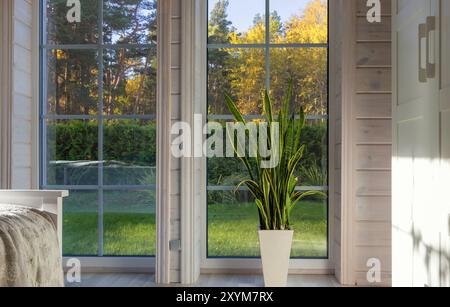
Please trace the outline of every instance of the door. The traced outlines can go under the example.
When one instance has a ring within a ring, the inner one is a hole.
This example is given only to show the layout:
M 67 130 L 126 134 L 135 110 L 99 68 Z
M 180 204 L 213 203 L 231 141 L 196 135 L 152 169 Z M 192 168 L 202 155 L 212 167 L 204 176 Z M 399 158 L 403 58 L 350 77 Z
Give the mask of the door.
M 444 0 L 440 0 L 440 39 L 441 51 L 440 55 L 441 59 L 440 80 L 439 88 L 440 92 L 441 142 L 441 169 L 442 173 L 441 178 L 442 185 L 442 190 L 445 191 L 443 197 L 441 223 L 442 221 L 441 244 L 441 282 L 442 286 L 450 286 L 450 189 L 443 187 L 450 182 L 450 1 Z
M 433 252 L 439 245 L 439 237 L 432 222 L 437 218 L 440 206 L 439 189 L 436 184 L 439 167 L 439 109 L 438 74 L 436 40 L 435 0 L 393 0 L 393 51 L 394 90 L 393 97 L 393 139 L 393 217 L 393 285 L 416 286 L 435 285 L 438 278 L 439 269 L 439 255 Z

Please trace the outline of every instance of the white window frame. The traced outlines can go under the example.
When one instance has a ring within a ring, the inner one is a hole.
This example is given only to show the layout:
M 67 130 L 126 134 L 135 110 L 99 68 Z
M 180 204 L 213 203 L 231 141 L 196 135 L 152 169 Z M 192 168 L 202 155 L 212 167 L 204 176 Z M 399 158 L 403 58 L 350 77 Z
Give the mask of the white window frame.
M 182 237 L 182 253 L 182 265 L 182 273 L 188 278 L 181 281 L 192 281 L 200 273 L 253 273 L 261 271 L 261 263 L 260 259 L 236 258 L 226 258 L 220 259 L 207 257 L 207 205 L 206 196 L 207 184 L 206 179 L 207 174 L 206 159 L 193 159 L 187 162 L 192 168 L 198 170 L 199 178 L 183 190 L 181 196 L 183 200 L 190 199 L 182 205 L 182 234 L 188 229 L 192 235 Z M 184 73 L 182 79 L 183 89 L 196 88 L 190 99 L 183 101 L 187 103 L 191 102 L 193 110 L 200 114 L 206 119 L 207 113 L 207 28 L 208 10 L 207 0 L 183 0 L 183 5 L 192 7 L 183 11 L 184 26 L 182 36 L 184 40 L 184 50 L 188 50 L 183 55 L 182 61 Z M 328 259 L 292 259 L 290 265 L 290 274 L 334 274 L 332 247 L 334 239 L 333 223 L 334 211 L 333 199 L 334 191 L 332 174 L 334 174 L 334 138 L 330 136 L 334 134 L 332 121 L 334 117 L 329 113 L 329 169 L 330 185 L 328 189 L 330 194 L 328 215 Z M 186 173 L 181 176 L 186 182 Z M 330 112 L 334 109 L 330 108 Z
M 65 270 L 71 269 L 67 265 L 68 261 L 74 258 L 79 259 L 82 265 L 82 271 L 85 272 L 152 273 L 156 273 L 156 258 L 159 257 L 157 248 L 157 255 L 149 257 L 130 257 L 124 256 L 120 257 L 88 256 L 63 257 L 63 266 Z M 86 186 L 51 186 L 46 184 L 46 180 L 42 179 L 46 177 L 46 168 L 42 164 L 42 158 L 45 157 L 46 139 L 41 137 L 41 133 L 45 132 L 41 126 L 41 117 L 46 115 L 41 114 L 41 105 L 44 97 L 41 93 L 45 87 L 45 83 L 37 81 L 36 86 L 36 97 L 38 97 L 36 105 L 36 126 L 40 128 L 35 130 L 35 134 L 36 144 L 33 149 L 35 156 L 35 174 L 33 174 L 33 179 L 39 188 L 48 189 L 68 189 L 84 191 Z M 45 18 L 44 0 L 33 1 L 34 14 L 36 14 L 35 23 L 35 36 L 37 51 L 34 57 L 36 61 L 36 75 L 39 75 L 38 81 L 45 73 L 44 69 L 46 61 L 46 55 L 40 51 L 49 48 L 45 43 L 45 48 L 41 44 L 45 39 L 44 27 L 42 18 Z M 117 190 L 137 190 L 142 189 L 145 187 L 121 186 Z M 99 45 L 96 50 L 99 52 L 105 48 L 100 38 L 98 43 L 92 45 Z M 66 115 L 54 115 L 47 118 L 66 119 Z M 132 45 L 133 48 L 154 48 L 146 45 Z M 158 0 L 158 24 L 161 18 L 159 13 L 162 0 Z M 97 117 L 99 121 L 99 126 L 104 117 L 101 111 Z M 156 116 L 151 115 L 147 116 L 146 115 L 141 118 L 155 120 Z M 165 35 L 158 28 L 158 36 Z M 116 186 L 109 186 L 107 190 L 112 190 Z M 160 62 L 160 52 L 158 52 L 158 62 Z M 158 75 L 158 85 L 162 76 Z M 160 155 L 161 148 L 157 147 L 158 153 Z M 50 47 L 57 49 L 58 45 Z M 123 118 L 130 118 L 126 114 Z M 163 225 L 157 225 L 158 229 Z M 119 47 L 129 47 L 126 45 Z M 159 97 L 157 103 L 160 104 Z M 74 116 L 75 119 L 80 116 Z M 171 30 L 167 28 L 165 31 Z M 155 47 L 159 48 L 159 44 Z M 121 118 L 116 116 L 113 118 Z M 101 243 L 99 240 L 99 247 Z M 157 187 L 151 187 L 152 189 Z
M 12 52 L 11 47 L 13 34 L 12 31 L 13 24 L 12 20 L 13 4 L 11 0 L 6 0 L 0 2 L 0 44 L 2 47 L 2 52 L 0 56 L 0 143 L 2 144 L 0 147 L 0 189 L 6 189 L 11 188 L 11 138 L 12 84 Z

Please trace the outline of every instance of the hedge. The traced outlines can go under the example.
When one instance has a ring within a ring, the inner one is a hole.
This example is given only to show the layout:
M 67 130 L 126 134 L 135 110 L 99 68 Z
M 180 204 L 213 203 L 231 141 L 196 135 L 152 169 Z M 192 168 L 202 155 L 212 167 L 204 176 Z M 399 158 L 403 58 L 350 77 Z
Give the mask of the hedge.
M 104 128 L 103 151 L 104 159 L 108 161 L 118 161 L 135 165 L 147 166 L 156 164 L 156 127 L 154 123 L 144 125 L 134 121 L 128 120 L 126 121 L 112 121 L 105 123 Z M 78 161 L 83 160 L 94 161 L 98 160 L 98 125 L 93 122 L 74 121 L 69 123 L 60 123 L 48 126 L 48 155 L 50 160 L 65 161 Z
M 324 125 L 317 125 L 313 126 L 306 126 L 302 132 L 301 141 L 306 147 L 301 167 L 308 169 L 316 167 L 320 169 L 327 166 L 325 159 L 327 155 L 327 127 Z M 208 160 L 208 179 L 210 184 L 217 185 L 229 185 L 230 181 L 233 183 L 242 177 L 238 175 L 242 173 L 245 177 L 245 169 L 239 159 L 235 158 L 213 158 Z
M 107 121 L 104 126 L 104 159 L 107 165 L 119 163 L 125 166 L 156 166 L 156 126 L 154 122 L 146 122 L 133 120 L 119 121 Z M 95 122 L 83 121 L 70 121 L 49 125 L 47 129 L 48 137 L 48 156 L 50 161 L 98 161 L 98 126 Z M 323 125 L 305 126 L 301 142 L 307 146 L 301 166 L 307 169 L 315 169 L 320 171 L 326 168 L 326 148 L 327 127 Z M 213 158 L 208 160 L 208 181 L 210 185 L 221 185 L 230 186 L 235 184 L 247 175 L 239 159 L 235 158 Z M 124 182 L 132 182 L 136 184 L 140 182 L 154 183 L 155 178 L 139 178 L 143 177 L 153 177 L 155 173 L 148 170 L 130 170 L 120 173 L 120 169 L 110 168 L 105 175 L 105 179 L 109 178 L 117 184 Z M 72 170 L 67 180 L 68 175 L 63 173 L 63 168 L 55 166 L 52 178 L 48 180 L 55 183 L 80 182 L 93 184 L 97 181 L 95 168 L 89 171 L 84 170 Z M 220 202 L 223 197 L 224 192 L 210 192 L 210 201 Z M 299 174 L 304 185 L 314 185 L 313 180 L 309 184 L 307 176 L 300 169 Z

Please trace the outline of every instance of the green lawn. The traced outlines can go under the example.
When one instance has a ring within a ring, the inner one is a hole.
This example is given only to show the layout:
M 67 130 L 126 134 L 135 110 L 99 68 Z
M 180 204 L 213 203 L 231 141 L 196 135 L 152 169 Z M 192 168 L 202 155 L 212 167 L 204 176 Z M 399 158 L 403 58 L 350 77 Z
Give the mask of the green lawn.
M 208 250 L 209 256 L 216 257 L 224 257 L 243 256 L 252 257 L 259 256 L 258 229 L 259 222 L 256 208 L 254 204 L 231 205 L 210 205 L 208 217 L 209 223 L 209 239 Z M 294 210 L 292 218 L 293 226 L 295 232 L 292 253 L 293 257 L 327 257 L 327 239 L 326 206 L 321 202 L 304 202 Z
M 104 201 L 105 205 L 103 209 L 104 248 L 103 252 L 105 256 L 148 256 L 155 255 L 155 235 L 156 231 L 155 220 L 154 192 L 148 191 L 104 191 Z M 71 191 L 70 196 L 64 203 L 63 249 L 65 255 L 82 256 L 93 256 L 98 255 L 98 210 L 98 193 L 86 191 Z
M 108 192 L 105 196 L 104 221 L 104 256 L 149 256 L 155 254 L 155 240 L 156 236 L 154 204 L 148 203 L 148 192 Z M 247 203 L 238 205 L 222 204 L 214 204 L 209 206 L 208 220 L 209 224 L 208 243 L 209 256 L 215 257 L 254 256 L 259 256 L 259 249 L 257 233 L 258 221 L 257 212 L 254 204 Z M 64 254 L 76 256 L 95 256 L 98 252 L 98 219 L 97 192 L 72 192 L 71 196 L 65 205 L 64 222 Z M 292 257 L 327 257 L 327 239 L 326 206 L 321 202 L 305 202 L 294 211 L 292 219 L 295 231 Z M 131 204 L 126 206 L 122 204 Z

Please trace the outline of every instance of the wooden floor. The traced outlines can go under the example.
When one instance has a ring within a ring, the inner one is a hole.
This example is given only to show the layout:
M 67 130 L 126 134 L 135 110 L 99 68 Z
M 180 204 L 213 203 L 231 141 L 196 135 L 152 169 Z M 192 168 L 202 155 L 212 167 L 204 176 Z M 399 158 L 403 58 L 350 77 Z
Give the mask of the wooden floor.
M 82 282 L 78 284 L 67 284 L 66 287 L 157 287 L 154 281 L 154 275 L 148 274 L 84 274 L 82 277 Z M 263 280 L 261 276 L 253 275 L 202 275 L 197 285 L 190 287 L 263 287 Z M 333 276 L 311 275 L 296 275 L 289 277 L 288 286 L 291 287 L 338 287 L 340 286 Z M 174 285 L 175 287 L 181 285 Z

